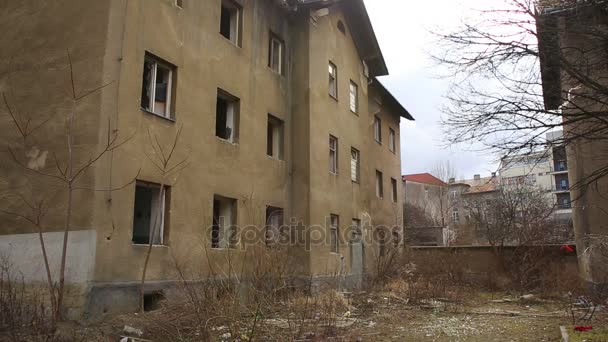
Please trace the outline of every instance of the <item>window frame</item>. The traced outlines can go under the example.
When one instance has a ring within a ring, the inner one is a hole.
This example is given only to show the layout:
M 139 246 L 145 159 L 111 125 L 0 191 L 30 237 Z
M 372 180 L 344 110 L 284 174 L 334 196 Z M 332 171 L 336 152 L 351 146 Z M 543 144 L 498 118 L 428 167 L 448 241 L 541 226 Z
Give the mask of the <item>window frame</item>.
M 143 69 L 140 102 L 140 107 L 142 111 L 149 113 L 168 120 L 175 121 L 176 86 L 177 82 L 177 67 L 163 59 L 147 51 L 146 50 L 144 58 L 144 64 Z M 159 66 L 169 72 L 167 79 L 167 84 L 165 96 L 166 100 L 164 113 L 157 113 L 156 110 L 157 85 L 156 78 L 157 80 Z M 144 98 L 146 70 L 146 64 L 148 63 L 152 64 L 152 69 L 150 72 L 150 78 L 148 88 L 148 102 L 147 106 L 143 106 Z
M 161 184 L 139 180 L 135 180 L 135 189 L 133 205 L 133 221 L 132 226 L 131 241 L 134 246 L 149 246 L 151 241 L 155 239 L 152 233 L 155 211 L 160 210 L 161 217 L 160 220 L 160 230 L 158 234 L 159 242 L 152 241 L 152 246 L 168 246 L 166 242 L 168 239 L 167 233 L 169 229 L 168 224 L 170 218 L 168 217 L 170 213 L 170 186 L 166 185 L 165 184 L 161 190 Z M 160 203 L 162 204 L 161 208 L 153 208 L 154 200 L 150 204 L 151 210 L 150 217 L 150 221 L 148 229 L 148 241 L 144 243 L 139 243 L 134 241 L 135 227 L 135 213 L 137 201 L 136 195 L 138 186 L 140 188 L 157 189 Z
M 349 107 L 351 112 L 357 115 L 358 115 L 359 111 L 359 97 L 358 86 L 355 82 L 351 80 L 349 86 Z M 353 91 L 353 87 L 354 89 L 354 94 Z M 354 104 L 354 109 L 353 107 Z
M 233 44 L 238 47 L 242 47 L 242 39 L 243 17 L 243 9 L 241 5 L 235 1 L 231 0 L 221 0 L 220 5 L 220 14 L 219 18 L 220 22 L 220 29 L 219 31 L 220 35 Z M 230 36 L 232 36 L 232 29 L 234 29 L 234 33 L 235 37 L 229 37 L 225 36 L 222 32 L 222 14 L 223 8 L 226 8 L 230 10 L 235 12 L 235 14 L 231 15 L 231 23 L 230 23 L 231 28 L 231 32 Z M 233 19 L 235 23 L 232 23 Z M 235 16 L 235 18 L 232 17 Z
M 376 197 L 380 199 L 383 199 L 384 197 L 383 184 L 383 174 L 380 170 L 376 170 L 375 176 L 376 178 L 375 182 L 376 186 Z
M 329 137 L 329 170 L 331 174 L 336 175 L 339 173 L 339 142 L 338 138 L 330 134 Z M 332 146 L 332 142 L 334 142 L 336 146 Z
M 328 84 L 328 92 L 330 96 L 331 97 L 335 100 L 337 101 L 338 99 L 338 92 L 339 94 L 338 87 L 338 68 L 333 62 L 329 61 L 328 68 L 329 83 Z M 332 89 L 334 93 L 333 95 L 332 93 Z M 332 84 L 332 79 L 333 81 L 333 87 Z
M 284 128 L 284 121 L 277 117 L 269 113 L 267 123 L 267 146 L 266 153 L 268 157 L 278 160 L 284 160 L 284 155 L 285 151 L 284 144 L 285 139 L 284 136 L 285 129 Z M 270 143 L 269 139 L 271 135 L 272 137 L 272 146 L 268 143 Z M 268 154 L 269 150 L 272 147 L 272 154 Z M 279 150 L 274 152 L 275 147 Z M 270 132 L 272 126 L 272 134 Z M 275 138 L 278 140 L 275 143 Z M 277 130 L 277 132 L 274 131 Z
M 373 125 L 374 135 L 374 139 L 377 143 L 381 145 L 382 143 L 382 122 L 381 118 L 378 115 L 374 115 L 374 121 Z
M 175 6 L 180 9 L 183 9 L 183 0 L 175 0 Z
M 340 220 L 339 215 L 335 214 L 330 214 L 329 223 L 330 250 L 331 253 L 339 253 L 340 249 L 339 234 L 339 230 Z M 335 218 L 335 223 L 333 222 Z
M 360 172 L 361 158 L 361 154 L 359 150 L 353 147 L 351 147 L 351 181 L 355 183 L 360 183 L 360 177 L 361 179 Z M 355 178 L 353 178 L 353 166 L 355 167 Z M 352 156 L 357 155 L 356 159 Z M 353 165 L 353 161 L 357 163 Z
M 394 203 L 398 203 L 398 186 L 397 181 L 396 179 L 391 177 L 391 181 L 392 201 Z
M 286 49 L 285 41 L 276 34 L 274 32 L 270 31 L 269 35 L 268 66 L 272 71 L 282 76 L 286 75 L 285 74 Z M 279 59 L 278 64 L 278 70 L 275 69 L 273 64 L 274 58 L 274 42 L 277 42 L 280 49 L 279 54 L 277 55 Z
M 215 121 L 215 137 L 221 140 L 228 142 L 232 144 L 238 144 L 239 140 L 240 112 L 240 98 L 239 98 L 220 88 L 217 88 L 216 102 Z M 227 103 L 226 114 L 226 123 L 224 129 L 228 128 L 229 116 L 230 110 L 228 106 L 232 106 L 232 126 L 231 133 L 229 138 L 225 138 L 219 135 L 218 134 L 218 112 L 219 108 L 218 103 L 220 99 Z
M 389 128 L 389 151 L 393 153 L 394 155 L 396 152 L 396 133 L 394 129 L 390 127 Z
M 217 194 L 214 194 L 212 198 L 212 221 L 210 241 L 211 247 L 213 249 L 219 250 L 228 249 L 238 249 L 239 243 L 237 227 L 238 227 L 238 201 L 237 199 Z M 228 226 L 222 224 L 221 217 L 223 217 L 221 214 L 222 209 L 221 204 L 223 202 L 231 202 L 231 220 Z M 216 202 L 220 203 L 218 219 L 216 220 L 215 208 Z M 217 237 L 214 236 L 217 230 Z

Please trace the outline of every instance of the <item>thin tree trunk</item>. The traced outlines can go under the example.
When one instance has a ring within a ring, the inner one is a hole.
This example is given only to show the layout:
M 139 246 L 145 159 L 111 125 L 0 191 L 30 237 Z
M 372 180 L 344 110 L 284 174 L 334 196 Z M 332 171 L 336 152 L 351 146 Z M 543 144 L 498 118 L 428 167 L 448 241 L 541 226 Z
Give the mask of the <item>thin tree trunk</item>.
M 71 224 L 72 208 L 73 184 L 72 185 L 73 162 L 72 139 L 72 128 L 74 113 L 72 110 L 68 121 L 67 134 L 67 147 L 68 157 L 66 177 L 67 183 L 67 195 L 65 219 L 64 233 L 63 240 L 61 261 L 59 279 L 59 286 L 57 298 L 57 305 L 55 315 L 57 320 L 62 319 L 62 310 L 64 294 L 66 261 L 67 259 L 67 252 L 69 233 Z M 74 111 L 76 105 L 74 102 Z
M 43 258 L 44 263 L 47 276 L 48 287 L 51 303 L 52 308 L 55 313 L 57 307 L 56 296 L 51 274 L 49 262 L 44 240 L 43 235 L 42 227 L 39 225 L 38 227 L 39 237 Z
M 156 213 L 157 213 L 154 217 L 152 228 L 150 234 L 149 242 L 144 263 L 140 285 L 140 312 L 144 312 L 145 283 L 147 270 L 151 254 L 153 247 L 154 238 L 157 230 L 157 226 L 160 226 L 160 218 L 164 214 L 160 211 L 162 211 L 165 192 L 165 186 L 164 181 L 160 183 L 159 199 L 157 204 Z

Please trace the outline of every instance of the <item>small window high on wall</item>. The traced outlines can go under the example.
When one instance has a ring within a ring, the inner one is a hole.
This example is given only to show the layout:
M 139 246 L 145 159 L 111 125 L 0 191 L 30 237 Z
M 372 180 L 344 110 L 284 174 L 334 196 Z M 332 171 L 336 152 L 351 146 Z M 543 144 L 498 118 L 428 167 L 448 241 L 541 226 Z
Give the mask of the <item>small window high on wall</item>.
M 373 125 L 374 131 L 374 138 L 376 142 L 381 143 L 382 141 L 381 124 L 381 120 L 378 116 L 374 116 L 374 127 Z
M 176 69 L 174 66 L 146 52 L 144 62 L 144 66 L 142 82 L 141 107 L 144 110 L 166 118 L 174 118 L 173 112 Z
M 381 171 L 376 170 L 376 196 L 381 199 L 383 198 L 383 175 Z

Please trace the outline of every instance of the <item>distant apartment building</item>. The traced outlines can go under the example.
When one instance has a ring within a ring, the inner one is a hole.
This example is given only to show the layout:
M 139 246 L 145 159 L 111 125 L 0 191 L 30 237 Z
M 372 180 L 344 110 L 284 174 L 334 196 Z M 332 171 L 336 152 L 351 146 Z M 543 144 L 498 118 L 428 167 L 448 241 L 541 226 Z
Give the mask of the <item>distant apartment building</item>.
M 565 146 L 559 143 L 562 137 L 562 131 L 551 132 L 546 135 L 547 145 L 546 149 L 540 151 L 507 157 L 501 160 L 500 170 L 501 182 L 503 186 L 511 186 L 524 185 L 536 187 L 547 192 L 547 199 L 554 208 L 554 218 L 561 220 L 571 220 L 571 210 L 570 187 L 568 177 L 568 163 L 567 156 L 565 152 Z
M 66 280 L 70 288 L 71 315 L 86 313 L 91 316 L 135 309 L 138 304 L 138 285 L 149 244 L 153 245 L 148 267 L 145 292 L 165 291 L 176 283 L 176 262 L 197 281 L 215 274 L 229 274 L 237 264 L 245 273 L 253 267 L 250 246 L 268 244 L 273 232 L 289 230 L 289 253 L 296 260 L 291 269 L 305 279 L 321 280 L 337 274 L 351 284 L 359 285 L 367 273 L 372 272 L 382 243 L 370 238 L 379 229 L 401 234 L 403 199 L 401 180 L 400 119 L 414 119 L 375 77 L 389 74 L 363 1 L 322 1 L 164 0 L 94 1 L 66 0 L 45 2 L 4 2 L 0 5 L 1 51 L 0 88 L 12 108 L 29 117 L 36 131 L 24 147 L 12 150 L 28 171 L 9 162 L 0 164 L 0 182 L 5 190 L 26 197 L 44 198 L 49 205 L 42 229 L 54 273 L 58 267 L 67 194 L 62 184 L 36 176 L 65 172 L 67 126 L 73 130 L 73 159 L 78 166 L 95 161 L 83 174 L 73 201 Z M 17 217 L 3 214 L 0 235 L 0 253 L 8 255 L 29 282 L 45 281 L 36 227 Z M 10 118 L 1 117 L 1 146 L 17 146 L 22 142 Z M 116 134 L 125 144 L 95 160 L 91 159 Z M 171 150 L 175 161 L 162 174 L 156 158 L 168 158 Z M 16 199 L 3 208 L 22 213 L 29 209 Z M 73 88 L 82 100 L 75 106 L 64 90 Z M 253 236 L 243 236 L 242 227 L 254 227 Z M 76 114 L 66 127 L 66 114 L 73 110 Z M 156 216 L 160 218 L 160 230 L 153 229 Z M 2 148 L 4 162 L 12 159 Z
M 448 216 L 450 229 L 453 235 L 452 240 L 452 245 L 487 245 L 488 241 L 484 231 L 480 231 L 470 220 L 469 204 L 476 202 L 481 203 L 495 199 L 499 195 L 501 184 L 501 177 L 495 174 L 488 177 L 482 177 L 478 174 L 471 179 L 457 181 L 454 179 L 450 179 L 448 185 L 449 185 L 448 200 L 449 205 Z
M 413 245 L 430 245 L 441 246 L 447 244 L 449 236 L 447 214 L 449 210 L 448 191 L 448 184 L 428 173 L 403 175 L 402 179 L 405 197 L 404 206 L 404 222 L 406 243 Z

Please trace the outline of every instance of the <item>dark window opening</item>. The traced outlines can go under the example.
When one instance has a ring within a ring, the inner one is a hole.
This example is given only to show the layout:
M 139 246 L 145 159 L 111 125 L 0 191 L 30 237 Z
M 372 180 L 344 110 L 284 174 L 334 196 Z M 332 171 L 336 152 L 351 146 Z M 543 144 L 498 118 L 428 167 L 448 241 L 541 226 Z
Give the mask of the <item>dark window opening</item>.
M 132 242 L 135 244 L 149 244 L 151 239 L 153 245 L 163 245 L 167 231 L 167 216 L 169 204 L 169 189 L 167 186 L 161 193 L 160 185 L 141 182 L 136 182 Z
M 237 200 L 217 195 L 215 195 L 213 202 L 213 222 L 211 234 L 211 248 L 235 248 L 238 242 L 236 229 L 237 207 Z
M 338 26 L 339 31 L 343 33 L 344 34 L 346 34 L 346 31 L 344 23 L 342 21 L 338 21 L 337 28 Z
M 239 111 L 239 100 L 236 98 L 218 89 L 218 92 L 216 106 L 216 136 L 222 139 L 235 143 L 238 137 L 237 127 Z
M 231 1 L 227 0 L 223 0 L 221 4 L 220 23 L 220 34 L 234 43 L 235 45 L 240 46 L 240 38 L 241 16 L 241 8 L 235 3 Z
M 284 130 L 284 126 L 283 121 L 269 114 L 268 116 L 267 139 L 267 155 L 274 158 L 281 160 L 283 159 Z

